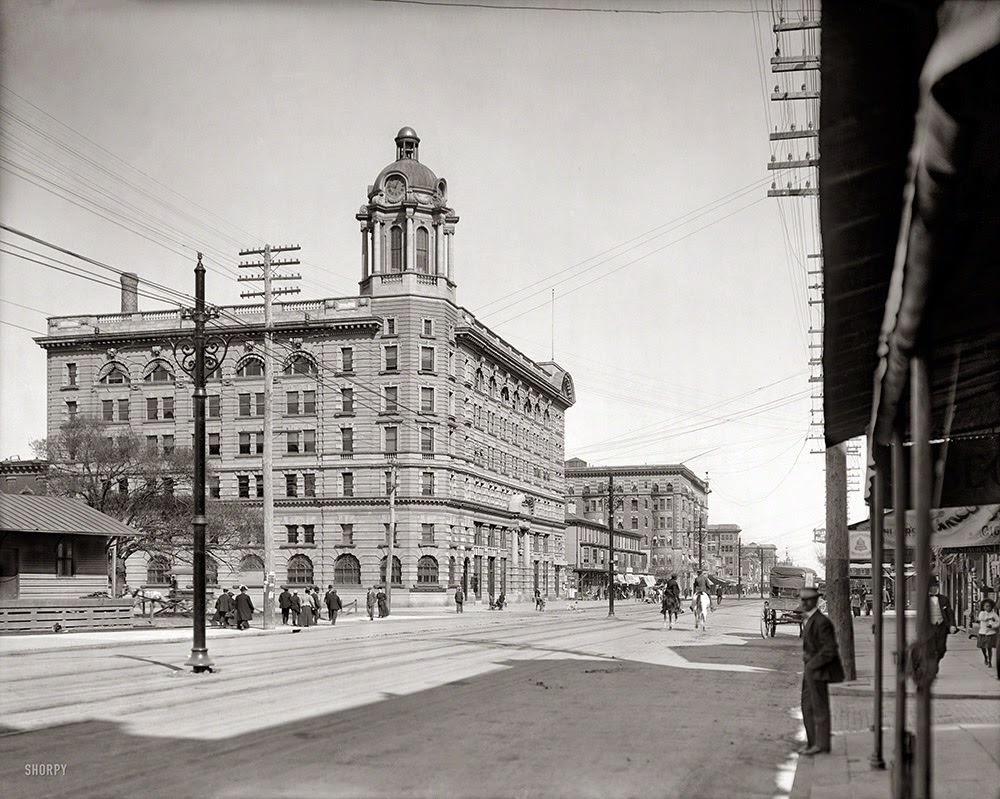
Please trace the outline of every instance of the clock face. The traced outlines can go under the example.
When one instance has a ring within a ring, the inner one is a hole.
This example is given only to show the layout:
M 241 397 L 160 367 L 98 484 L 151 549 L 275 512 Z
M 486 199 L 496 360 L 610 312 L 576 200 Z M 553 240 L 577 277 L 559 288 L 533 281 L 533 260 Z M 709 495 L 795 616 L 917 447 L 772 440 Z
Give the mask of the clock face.
M 386 180 L 385 185 L 385 193 L 387 198 L 391 201 L 396 201 L 402 198 L 405 192 L 405 183 L 401 177 L 393 176 Z

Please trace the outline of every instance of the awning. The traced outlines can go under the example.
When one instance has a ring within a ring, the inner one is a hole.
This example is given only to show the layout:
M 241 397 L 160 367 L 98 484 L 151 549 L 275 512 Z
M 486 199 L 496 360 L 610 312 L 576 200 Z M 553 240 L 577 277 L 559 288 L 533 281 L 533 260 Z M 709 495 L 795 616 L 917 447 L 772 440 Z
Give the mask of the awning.
M 931 380 L 932 438 L 959 438 L 1000 429 L 1000 332 L 996 310 L 1000 281 L 995 255 L 1000 249 L 1000 161 L 995 155 L 1000 128 L 1000 10 L 999 4 L 949 2 L 942 5 L 875 0 L 865 3 L 840 3 L 824 8 L 822 29 L 823 79 L 819 146 L 823 160 L 819 179 L 824 268 L 824 408 L 826 441 L 829 446 L 866 433 L 872 424 L 878 442 L 886 442 L 905 394 L 910 356 L 919 349 L 927 356 Z
M 735 580 L 730 580 L 724 577 L 718 576 L 708 575 L 711 583 L 718 585 L 726 586 L 730 586 L 735 585 Z
M 1000 545 L 1000 505 L 987 505 L 956 508 L 932 509 L 931 514 L 931 536 L 930 543 L 933 548 L 966 550 L 972 548 L 991 547 L 995 551 Z M 849 532 L 849 556 L 852 561 L 871 561 L 870 530 L 869 521 L 852 526 Z M 887 552 L 891 552 L 895 545 L 896 516 L 893 511 L 884 516 L 884 545 Z M 912 548 L 916 546 L 915 512 L 907 511 L 905 515 L 905 546 Z
M 642 575 L 641 578 L 644 583 L 647 587 L 654 587 L 656 584 L 656 578 L 650 575 Z
M 814 581 L 816 577 L 816 572 L 808 567 L 782 566 L 777 565 L 770 570 L 770 586 L 777 588 L 786 588 L 795 589 L 805 587 L 807 580 L 807 576 L 811 575 Z

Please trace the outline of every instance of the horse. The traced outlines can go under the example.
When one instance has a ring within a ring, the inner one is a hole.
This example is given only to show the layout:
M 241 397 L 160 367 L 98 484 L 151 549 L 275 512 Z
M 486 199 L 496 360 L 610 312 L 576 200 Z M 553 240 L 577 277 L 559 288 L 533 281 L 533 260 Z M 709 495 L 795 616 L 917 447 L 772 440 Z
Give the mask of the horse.
M 707 593 L 701 592 L 697 592 L 692 601 L 692 608 L 695 614 L 695 629 L 697 629 L 700 621 L 702 631 L 706 631 L 706 621 L 709 611 L 712 610 L 710 597 Z
M 669 623 L 669 629 L 673 629 L 673 623 L 678 618 L 680 610 L 680 604 L 678 598 L 668 591 L 664 591 L 661 607 L 661 613 L 664 617 L 664 627 Z

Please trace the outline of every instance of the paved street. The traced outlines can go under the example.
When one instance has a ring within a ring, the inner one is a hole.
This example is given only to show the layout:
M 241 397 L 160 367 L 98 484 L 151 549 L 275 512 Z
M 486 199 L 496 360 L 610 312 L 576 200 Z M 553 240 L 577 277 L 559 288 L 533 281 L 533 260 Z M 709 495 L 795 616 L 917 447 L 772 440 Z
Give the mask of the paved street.
M 371 623 L 364 619 L 292 633 L 213 639 L 210 646 L 220 671 L 196 677 L 179 668 L 187 654 L 185 644 L 155 643 L 64 651 L 3 655 L 3 778 L 6 796 L 386 796 L 540 796 L 773 797 L 787 794 L 792 778 L 785 768 L 798 726 L 791 710 L 798 701 L 798 638 L 788 630 L 765 642 L 756 634 L 757 603 L 724 604 L 710 619 L 709 633 L 693 633 L 689 613 L 675 631 L 666 631 L 653 606 L 623 603 L 617 620 L 608 620 L 602 604 L 581 603 L 579 611 L 431 614 Z M 55 775 L 27 776 L 26 764 L 55 764 Z

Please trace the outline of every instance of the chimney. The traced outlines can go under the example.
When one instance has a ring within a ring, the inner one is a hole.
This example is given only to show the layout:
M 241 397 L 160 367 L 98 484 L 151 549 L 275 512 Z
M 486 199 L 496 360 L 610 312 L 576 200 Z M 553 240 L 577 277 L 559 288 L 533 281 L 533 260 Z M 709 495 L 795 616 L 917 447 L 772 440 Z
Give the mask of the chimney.
M 121 313 L 134 313 L 138 312 L 138 274 L 125 272 L 121 274 L 120 280 L 121 284 Z

